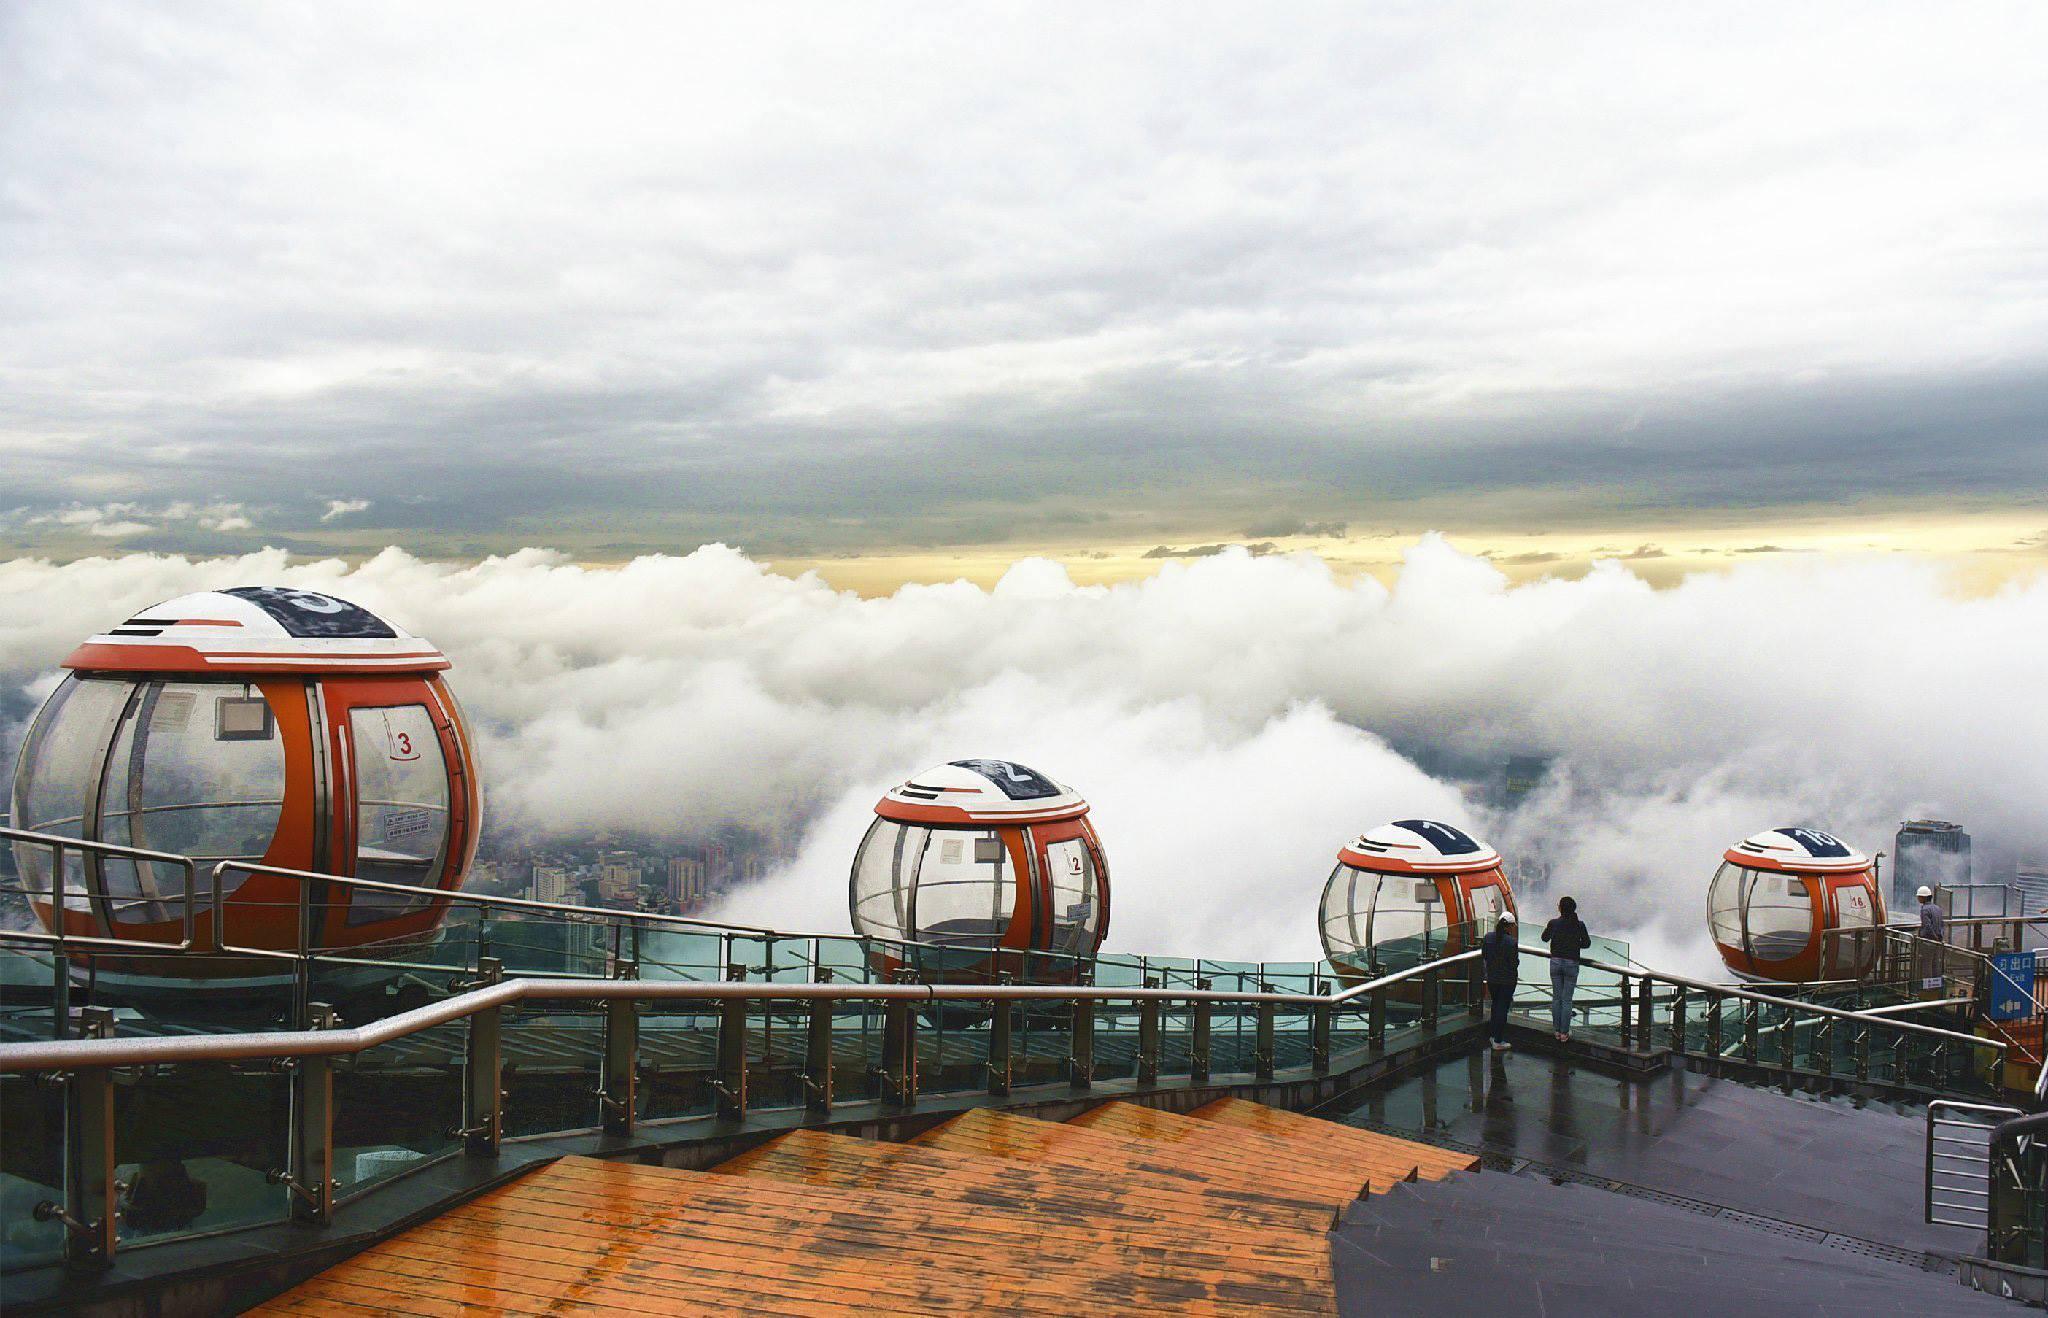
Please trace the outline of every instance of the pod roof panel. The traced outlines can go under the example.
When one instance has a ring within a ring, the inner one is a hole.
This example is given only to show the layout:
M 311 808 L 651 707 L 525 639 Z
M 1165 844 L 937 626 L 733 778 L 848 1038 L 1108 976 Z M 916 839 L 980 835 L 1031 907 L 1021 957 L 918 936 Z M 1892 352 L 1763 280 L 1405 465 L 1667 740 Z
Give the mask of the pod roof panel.
M 1500 864 L 1500 856 L 1490 845 L 1453 826 L 1432 820 L 1406 819 L 1368 829 L 1339 851 L 1340 862 L 1357 868 L 1385 872 L 1469 873 L 1492 868 Z
M 145 608 L 115 628 L 90 638 L 65 659 L 64 667 L 83 672 L 296 673 L 414 672 L 446 669 L 450 662 L 436 647 L 351 602 L 317 592 L 274 586 L 251 586 L 186 595 Z
M 919 773 L 888 792 L 875 807 L 881 816 L 905 822 L 971 824 L 1010 824 L 1039 822 L 1076 817 L 1087 812 L 1087 802 L 1070 788 L 1029 767 L 1006 760 L 970 759 L 939 765 Z

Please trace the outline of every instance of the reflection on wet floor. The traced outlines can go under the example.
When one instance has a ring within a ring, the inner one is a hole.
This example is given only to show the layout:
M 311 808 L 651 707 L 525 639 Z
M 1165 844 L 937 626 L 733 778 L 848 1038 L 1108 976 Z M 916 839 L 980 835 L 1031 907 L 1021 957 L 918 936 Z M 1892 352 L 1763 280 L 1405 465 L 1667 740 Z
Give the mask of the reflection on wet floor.
M 1573 1061 L 1521 1051 L 1497 1055 L 1482 1049 L 1397 1080 L 1335 1119 L 1451 1140 L 1543 1165 L 1574 1170 L 1750 1212 L 1775 1216 L 1828 1230 L 1912 1247 L 1964 1252 L 1975 1244 L 1973 1232 L 1922 1224 L 1923 1113 L 1897 1105 L 1816 1099 L 1680 1071 L 1631 1080 Z

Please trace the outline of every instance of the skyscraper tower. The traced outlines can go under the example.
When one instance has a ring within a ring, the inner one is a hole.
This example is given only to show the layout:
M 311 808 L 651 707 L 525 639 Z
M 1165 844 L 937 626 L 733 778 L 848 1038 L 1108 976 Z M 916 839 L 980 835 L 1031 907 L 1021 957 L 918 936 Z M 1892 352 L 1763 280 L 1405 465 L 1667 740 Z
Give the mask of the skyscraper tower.
M 1967 883 L 1971 880 L 1971 837 L 1959 824 L 1939 820 L 1925 819 L 1903 821 L 1896 836 L 1889 909 L 1909 916 L 1914 907 L 1916 890 L 1923 885 L 1937 887 Z

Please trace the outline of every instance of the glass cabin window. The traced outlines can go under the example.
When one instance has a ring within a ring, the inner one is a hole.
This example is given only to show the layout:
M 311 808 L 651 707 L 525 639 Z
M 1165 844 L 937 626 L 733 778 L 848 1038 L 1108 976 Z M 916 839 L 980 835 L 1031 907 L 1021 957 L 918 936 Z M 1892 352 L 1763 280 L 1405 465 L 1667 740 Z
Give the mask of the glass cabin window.
M 1482 936 L 1494 929 L 1500 916 L 1507 908 L 1502 889 L 1494 882 L 1469 889 L 1469 898 L 1475 934 Z
M 1789 960 L 1804 951 L 1812 935 L 1814 917 L 1807 880 L 1798 875 L 1764 871 L 1751 871 L 1744 914 L 1750 953 L 1761 961 Z
M 1724 861 L 1717 872 L 1709 892 L 1709 919 L 1711 935 L 1717 944 L 1727 947 L 1744 948 L 1741 918 L 1741 908 L 1744 880 L 1751 871 Z
M 14 827 L 72 838 L 83 837 L 86 816 L 93 799 L 101 756 L 135 685 L 127 681 L 81 678 L 70 674 L 55 691 L 36 720 L 19 760 L 13 794 L 12 816 Z M 51 896 L 50 852 L 39 846 L 16 844 L 15 855 L 22 885 L 30 892 Z M 67 856 L 62 884 L 66 908 L 87 909 L 82 858 L 74 854 Z
M 1382 875 L 1369 923 L 1369 938 L 1380 959 L 1386 961 L 1390 950 L 1397 958 L 1396 967 L 1434 956 L 1443 942 L 1448 921 L 1436 881 L 1431 877 L 1406 874 Z
M 1861 975 L 1874 962 L 1876 951 L 1876 911 L 1872 891 L 1861 877 L 1833 888 L 1836 910 L 1835 928 L 1828 937 L 1829 975 Z
M 869 829 L 855 860 L 852 905 L 853 926 L 863 936 L 894 940 L 910 938 L 910 896 L 914 887 L 916 866 L 929 831 L 878 817 Z
M 101 787 L 100 838 L 115 844 L 190 856 L 203 878 L 223 860 L 262 861 L 283 814 L 285 754 L 270 707 L 256 687 L 240 683 L 149 682 L 143 685 L 130 705 L 108 759 Z M 117 922 L 148 922 L 176 918 L 184 878 L 176 866 L 108 857 L 103 863 L 104 884 Z
M 1377 876 L 1339 863 L 1326 883 L 1322 905 L 1322 929 L 1325 953 L 1333 961 L 1356 962 L 1364 960 L 1360 954 L 1366 946 L 1372 896 L 1377 883 Z
M 431 889 L 438 881 L 444 865 L 449 823 L 449 783 L 440 741 L 425 705 L 355 708 L 349 711 L 357 794 L 355 877 Z M 347 917 L 352 925 L 424 910 L 433 898 L 352 888 Z
M 1016 877 L 1007 846 L 995 829 L 924 829 L 923 853 L 915 869 L 910 907 L 917 940 L 950 945 L 992 946 L 1000 942 L 1008 928 L 1016 905 Z
M 1052 951 L 1072 955 L 1085 954 L 1093 950 L 1099 916 L 1097 867 L 1091 851 L 1082 839 L 1074 838 L 1048 844 L 1045 852 L 1049 873 L 1053 926 Z

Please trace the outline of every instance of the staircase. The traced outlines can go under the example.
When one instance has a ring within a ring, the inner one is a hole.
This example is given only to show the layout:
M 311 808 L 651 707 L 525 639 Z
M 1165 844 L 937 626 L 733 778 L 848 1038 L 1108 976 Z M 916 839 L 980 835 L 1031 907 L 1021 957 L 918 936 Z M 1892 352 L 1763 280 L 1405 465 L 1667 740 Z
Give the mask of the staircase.
M 1409 1181 L 1436 1181 L 1478 1165 L 1467 1155 L 1226 1098 L 1183 1116 L 1111 1101 L 1060 1124 L 979 1108 L 950 1119 L 903 1145 L 798 1129 L 705 1172 L 567 1157 L 339 1264 L 257 1310 L 275 1314 L 674 1313 L 818 1314 L 832 1312 L 1089 1314 L 1334 1314 L 1337 1302 L 1328 1234 L 1347 1205 Z

